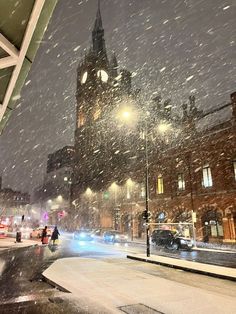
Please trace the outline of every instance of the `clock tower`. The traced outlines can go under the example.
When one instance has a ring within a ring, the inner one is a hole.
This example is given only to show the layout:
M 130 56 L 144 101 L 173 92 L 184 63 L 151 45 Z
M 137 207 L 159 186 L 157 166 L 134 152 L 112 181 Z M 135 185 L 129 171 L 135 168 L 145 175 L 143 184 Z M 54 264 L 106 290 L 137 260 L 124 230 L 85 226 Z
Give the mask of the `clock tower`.
M 75 148 L 76 159 L 75 170 L 75 184 L 76 194 L 81 193 L 87 188 L 98 189 L 102 189 L 110 180 L 114 180 L 118 172 L 116 171 L 118 154 L 123 141 L 118 138 L 114 120 L 114 112 L 120 100 L 124 97 L 130 97 L 131 93 L 131 75 L 129 71 L 125 70 L 119 71 L 116 57 L 113 52 L 109 59 L 106 47 L 104 36 L 104 32 L 100 8 L 100 1 L 98 1 L 98 7 L 95 21 L 92 32 L 92 44 L 89 50 L 79 64 L 77 71 L 77 83 L 76 98 L 77 102 L 76 113 Z

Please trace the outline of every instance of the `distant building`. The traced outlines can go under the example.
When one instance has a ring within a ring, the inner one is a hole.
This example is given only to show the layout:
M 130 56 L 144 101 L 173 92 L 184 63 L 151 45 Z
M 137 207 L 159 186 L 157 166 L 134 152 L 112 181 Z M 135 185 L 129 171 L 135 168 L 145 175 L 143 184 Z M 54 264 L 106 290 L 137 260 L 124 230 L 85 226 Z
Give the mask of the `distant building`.
M 25 216 L 25 218 L 30 215 L 29 211 L 30 207 L 30 195 L 27 193 L 23 193 L 19 191 L 15 191 L 10 188 L 4 188 L 0 190 L 0 221 L 5 222 L 10 225 L 14 225 L 14 222 L 20 223 L 23 215 Z
M 41 218 L 49 219 L 53 220 L 50 222 L 56 223 L 59 217 L 64 216 L 66 211 L 70 210 L 71 194 L 72 175 L 74 163 L 74 146 L 66 146 L 58 150 L 53 153 L 48 155 L 47 168 L 43 184 L 35 189 L 33 197 L 33 202 L 34 206 L 38 208 L 41 213 Z

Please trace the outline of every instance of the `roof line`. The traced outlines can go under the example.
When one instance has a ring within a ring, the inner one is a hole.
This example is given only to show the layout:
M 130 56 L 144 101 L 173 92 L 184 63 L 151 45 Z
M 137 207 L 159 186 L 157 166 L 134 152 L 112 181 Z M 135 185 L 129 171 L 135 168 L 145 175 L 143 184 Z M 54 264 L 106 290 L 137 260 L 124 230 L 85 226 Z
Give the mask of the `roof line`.
M 229 106 L 231 106 L 231 103 L 226 103 L 228 104 L 225 104 L 217 108 L 211 110 L 201 115 L 200 119 L 201 119 L 209 115 L 219 111 Z

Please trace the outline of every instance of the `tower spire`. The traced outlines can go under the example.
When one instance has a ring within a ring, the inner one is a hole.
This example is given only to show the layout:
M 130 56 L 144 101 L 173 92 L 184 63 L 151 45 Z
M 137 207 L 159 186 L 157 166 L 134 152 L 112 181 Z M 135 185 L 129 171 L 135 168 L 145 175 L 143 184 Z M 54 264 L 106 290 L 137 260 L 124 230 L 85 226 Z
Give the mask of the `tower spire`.
M 105 43 L 104 36 L 104 29 L 103 29 L 101 13 L 100 6 L 100 0 L 98 0 L 98 6 L 97 10 L 96 17 L 92 33 L 93 49 L 94 53 L 98 56 L 107 59 Z
M 93 31 L 102 30 L 103 30 L 102 21 L 101 13 L 100 8 L 100 0 L 98 0 L 98 6 L 97 10 L 96 19 L 94 24 L 94 28 Z

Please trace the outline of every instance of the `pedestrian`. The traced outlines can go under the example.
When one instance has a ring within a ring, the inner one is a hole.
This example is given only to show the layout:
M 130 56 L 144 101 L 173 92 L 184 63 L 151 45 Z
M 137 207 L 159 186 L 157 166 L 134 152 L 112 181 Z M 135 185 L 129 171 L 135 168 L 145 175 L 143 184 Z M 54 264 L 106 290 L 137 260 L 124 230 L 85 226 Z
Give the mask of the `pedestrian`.
M 46 225 L 42 232 L 42 237 L 41 238 L 42 244 L 48 244 L 47 230 L 47 226 Z
M 60 234 L 57 228 L 57 226 L 55 226 L 55 227 L 52 234 L 51 239 L 51 240 L 53 243 L 54 246 L 56 240 L 58 240 Z

